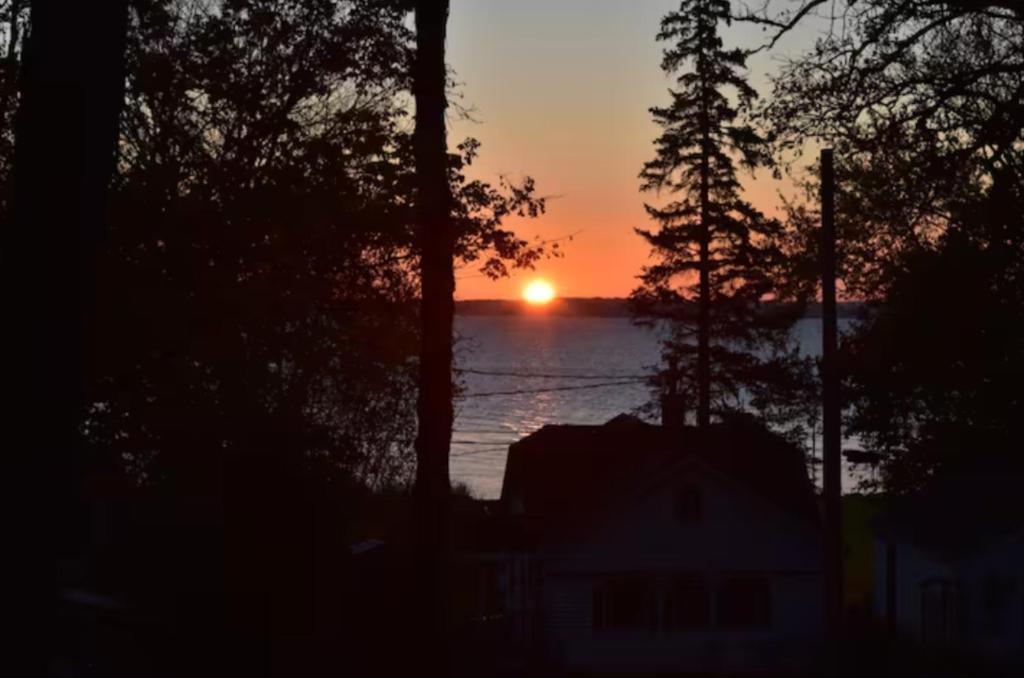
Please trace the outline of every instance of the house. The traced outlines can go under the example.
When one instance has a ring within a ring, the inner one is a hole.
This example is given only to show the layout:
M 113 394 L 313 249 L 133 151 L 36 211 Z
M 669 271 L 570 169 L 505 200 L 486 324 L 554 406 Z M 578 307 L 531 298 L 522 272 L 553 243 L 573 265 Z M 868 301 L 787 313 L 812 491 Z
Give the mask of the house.
M 999 662 L 1024 660 L 1024 500 L 1021 496 L 1022 478 L 1019 474 L 971 475 L 937 481 L 920 494 L 892 499 L 889 509 L 875 521 L 875 610 L 890 629 L 924 644 L 976 652 Z
M 549 425 L 510 446 L 501 500 L 507 519 L 518 521 L 519 529 L 507 552 L 504 581 L 506 616 L 519 643 L 557 667 L 583 673 L 692 673 L 767 674 L 812 668 L 822 640 L 822 551 L 818 510 L 801 452 L 758 424 L 740 419 L 703 429 L 653 425 L 623 414 L 599 426 Z

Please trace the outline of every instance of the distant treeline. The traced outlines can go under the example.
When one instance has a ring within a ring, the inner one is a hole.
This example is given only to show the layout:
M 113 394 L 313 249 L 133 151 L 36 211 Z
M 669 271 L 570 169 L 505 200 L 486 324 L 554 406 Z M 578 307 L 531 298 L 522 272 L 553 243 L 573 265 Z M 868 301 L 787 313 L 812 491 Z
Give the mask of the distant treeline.
M 560 298 L 543 307 L 532 306 L 521 300 L 510 299 L 482 300 L 465 300 L 456 302 L 456 314 L 464 316 L 485 316 L 535 314 L 580 317 L 630 317 L 630 312 L 627 298 Z M 839 302 L 839 318 L 854 318 L 863 306 L 863 302 Z M 821 317 L 821 305 L 817 303 L 807 305 L 804 317 Z

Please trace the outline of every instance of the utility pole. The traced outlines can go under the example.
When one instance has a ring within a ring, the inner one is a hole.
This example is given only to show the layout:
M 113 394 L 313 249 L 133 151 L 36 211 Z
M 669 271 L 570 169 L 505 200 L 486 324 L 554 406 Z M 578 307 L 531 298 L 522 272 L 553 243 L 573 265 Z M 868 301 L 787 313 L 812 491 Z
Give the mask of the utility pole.
M 839 377 L 836 363 L 838 338 L 836 287 L 835 216 L 834 207 L 835 199 L 833 149 L 823 149 L 820 156 L 821 174 L 821 231 L 820 254 L 822 282 L 822 336 L 823 340 L 821 370 L 823 401 L 823 462 L 825 607 L 827 666 L 826 675 L 838 676 L 840 667 L 840 641 L 842 630 L 843 592 L 841 480 L 841 410 Z

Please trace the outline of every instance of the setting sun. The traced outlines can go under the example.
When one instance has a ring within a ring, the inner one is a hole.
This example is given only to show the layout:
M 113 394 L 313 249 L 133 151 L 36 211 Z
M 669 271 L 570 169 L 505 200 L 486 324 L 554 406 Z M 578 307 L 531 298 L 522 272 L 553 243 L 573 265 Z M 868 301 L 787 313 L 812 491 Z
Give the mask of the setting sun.
M 527 285 L 523 291 L 523 297 L 527 303 L 538 305 L 543 305 L 552 301 L 556 294 L 554 287 L 548 282 L 544 280 L 534 280 Z

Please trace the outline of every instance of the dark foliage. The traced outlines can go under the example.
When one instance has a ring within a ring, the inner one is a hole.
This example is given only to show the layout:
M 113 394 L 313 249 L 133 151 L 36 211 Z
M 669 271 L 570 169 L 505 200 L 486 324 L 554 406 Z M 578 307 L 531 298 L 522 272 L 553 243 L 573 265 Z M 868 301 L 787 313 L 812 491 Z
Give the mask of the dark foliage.
M 841 274 L 847 296 L 871 298 L 881 294 L 903 255 L 933 242 L 941 235 L 951 209 L 1002 168 L 1021 175 L 1019 147 L 1024 116 L 1020 103 L 1024 90 L 1024 17 L 1012 8 L 1013 3 L 871 0 L 859 3 L 835 2 L 836 17 L 809 52 L 788 62 L 774 81 L 773 95 L 761 111 L 782 153 L 800 154 L 812 138 L 835 147 L 838 164 L 837 208 Z M 809 21 L 819 0 L 808 0 L 799 4 L 811 10 L 802 20 Z M 798 16 L 796 12 L 772 25 L 778 31 Z M 813 210 L 802 215 L 816 221 Z M 767 14 L 752 17 L 765 23 Z M 811 185 L 808 197 L 817 195 Z
M 137 0 L 129 13 L 126 85 L 114 181 L 102 205 L 105 230 L 95 268 L 58 261 L 68 273 L 84 274 L 97 291 L 89 328 L 66 336 L 78 349 L 49 354 L 54 370 L 82 357 L 67 423 L 79 422 L 77 441 L 88 449 L 76 456 L 86 477 L 58 486 L 88 499 L 74 527 L 86 551 L 71 567 L 75 584 L 125 604 L 107 619 L 74 619 L 77 634 L 108 633 L 117 650 L 98 639 L 68 661 L 110 675 L 264 673 L 291 675 L 338 669 L 346 651 L 341 583 L 346 575 L 348 531 L 367 492 L 395 486 L 405 492 L 412 475 L 418 342 L 419 251 L 414 223 L 415 174 L 408 112 L 412 45 L 407 3 L 388 0 L 222 0 Z M 509 214 L 537 215 L 544 209 L 531 181 L 494 186 L 465 176 L 479 145 L 470 139 L 445 161 L 457 261 L 495 277 L 534 262 L 544 251 L 501 226 Z M 55 209 L 75 210 L 79 204 L 68 195 L 33 193 Z M 13 68 L 4 68 L 2 100 L 14 105 Z M 8 177 L 12 158 L 0 141 L 0 181 Z M 59 128 L 70 136 L 77 129 L 67 110 Z M 159 666 L 131 664 L 146 657 L 171 657 Z M 73 322 L 53 305 L 36 311 Z M 64 109 L 51 103 L 47 125 Z M 26 376 L 40 364 L 34 358 L 23 365 Z M 78 164 L 59 164 L 71 176 Z
M 762 110 L 782 152 L 800 154 L 812 138 L 835 146 L 837 160 L 837 218 L 841 295 L 875 301 L 875 307 L 845 343 L 850 431 L 884 458 L 881 485 L 898 492 L 918 488 L 937 472 L 1005 459 L 1018 401 L 1009 385 L 1019 372 L 1014 349 L 1022 333 L 1019 302 L 1009 290 L 1017 276 L 1020 230 L 1021 144 L 1024 139 L 1024 16 L 1015 2 L 870 1 L 829 3 L 836 13 L 811 51 L 787 63 L 776 80 L 773 97 Z M 787 15 L 756 12 L 745 16 L 780 34 L 801 21 L 810 21 L 823 2 L 808 0 Z M 812 253 L 819 221 L 816 207 L 790 206 L 799 251 Z M 808 204 L 817 203 L 816 169 L 805 187 Z M 811 257 L 800 267 L 811 270 Z
M 102 270 L 103 301 L 96 330 L 93 404 L 85 432 L 104 449 L 116 451 L 139 481 L 156 482 L 169 473 L 216 476 L 217 456 L 243 456 L 253 449 L 273 449 L 297 469 L 324 462 L 373 487 L 410 480 L 417 341 L 418 254 L 412 217 L 414 189 L 411 140 L 406 130 L 411 36 L 401 4 L 376 0 L 293 2 L 263 0 L 256 2 L 138 4 L 131 30 L 128 100 L 122 134 L 120 171 L 111 212 L 111 233 Z M 462 171 L 478 151 L 471 140 L 449 162 L 460 259 L 496 276 L 506 273 L 506 265 L 529 266 L 541 251 L 501 227 L 505 215 L 543 210 L 530 185 L 497 187 L 466 179 Z
M 219 455 L 245 455 L 255 450 L 285 454 L 295 467 L 327 460 L 371 485 L 408 478 L 413 384 L 410 361 L 416 337 L 409 303 L 416 289 L 405 262 L 410 256 L 404 218 L 407 171 L 396 161 L 408 36 L 401 12 L 380 3 L 225 3 L 219 12 L 204 11 L 202 4 L 145 7 L 133 25 L 127 114 L 122 129 L 122 164 L 114 199 L 94 364 L 96 389 L 86 431 L 102 446 L 119 451 L 141 481 L 158 482 L 166 473 L 215 474 Z
M 901 258 L 901 270 L 893 276 L 885 297 L 873 307 L 844 346 L 852 409 L 851 430 L 884 455 L 882 483 L 891 490 L 909 491 L 920 487 L 936 474 L 1021 467 L 1014 429 L 1024 412 L 1019 386 L 1024 375 L 1024 195 L 1019 176 L 1000 174 L 994 184 L 956 207 L 948 228 L 933 248 L 922 248 Z

